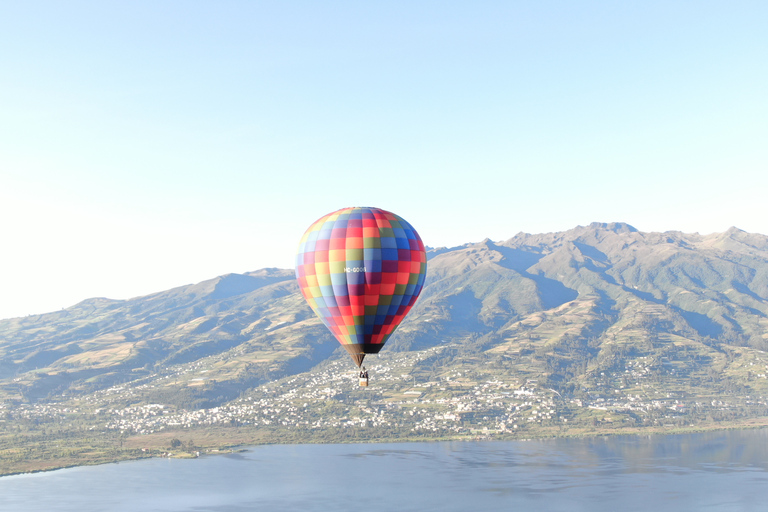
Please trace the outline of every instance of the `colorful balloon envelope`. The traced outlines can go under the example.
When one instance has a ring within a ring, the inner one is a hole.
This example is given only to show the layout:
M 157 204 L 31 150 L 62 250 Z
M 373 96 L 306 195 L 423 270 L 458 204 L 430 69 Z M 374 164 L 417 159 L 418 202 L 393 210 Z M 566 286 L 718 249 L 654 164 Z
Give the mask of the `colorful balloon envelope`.
M 426 274 L 426 253 L 420 237 L 410 224 L 397 215 L 381 209 L 369 207 L 354 207 L 342 209 L 324 216 L 311 225 L 302 238 L 297 254 L 296 275 L 303 295 L 313 310 L 349 353 L 359 367 L 366 354 L 378 353 L 417 300 L 423 286 Z

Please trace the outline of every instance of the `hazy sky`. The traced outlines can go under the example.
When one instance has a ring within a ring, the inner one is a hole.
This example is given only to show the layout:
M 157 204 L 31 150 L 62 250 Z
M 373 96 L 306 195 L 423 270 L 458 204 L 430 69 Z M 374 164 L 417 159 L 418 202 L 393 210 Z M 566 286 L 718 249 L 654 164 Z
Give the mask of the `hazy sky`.
M 57 310 L 98 295 L 120 300 L 230 273 L 270 267 L 290 268 L 301 233 L 318 217 L 345 206 L 375 206 L 394 211 L 414 225 L 428 246 L 449 246 L 528 233 L 560 231 L 592 222 L 626 221 L 642 231 L 721 232 L 731 226 L 768 235 L 768 3 L 729 1 L 463 1 L 268 1 L 0 1 L 0 318 Z

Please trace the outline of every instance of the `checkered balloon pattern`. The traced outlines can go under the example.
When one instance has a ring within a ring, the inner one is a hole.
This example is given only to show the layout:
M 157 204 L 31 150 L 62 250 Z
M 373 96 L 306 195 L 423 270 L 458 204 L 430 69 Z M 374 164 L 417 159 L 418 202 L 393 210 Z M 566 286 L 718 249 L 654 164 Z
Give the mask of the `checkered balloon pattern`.
M 410 224 L 395 214 L 377 208 L 356 207 L 342 209 L 324 216 L 311 225 L 301 239 L 296 262 L 296 274 L 302 293 L 310 306 L 360 366 L 365 354 L 378 353 L 384 344 L 412 307 L 421 292 L 426 274 L 426 253 L 420 237 Z

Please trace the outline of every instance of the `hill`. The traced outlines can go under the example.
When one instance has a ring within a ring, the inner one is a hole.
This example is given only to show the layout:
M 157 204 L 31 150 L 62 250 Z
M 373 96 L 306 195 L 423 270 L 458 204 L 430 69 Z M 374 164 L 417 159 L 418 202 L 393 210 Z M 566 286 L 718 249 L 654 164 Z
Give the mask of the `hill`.
M 81 432 L 101 433 L 92 444 L 114 447 L 132 443 L 165 443 L 170 431 L 179 439 L 195 427 L 218 433 L 206 445 L 235 442 L 377 439 L 413 436 L 510 435 L 560 435 L 610 429 L 673 428 L 762 421 L 768 411 L 768 237 L 732 228 L 721 234 L 643 233 L 624 223 L 597 223 L 563 232 L 533 235 L 521 233 L 508 240 L 429 250 L 428 278 L 419 301 L 379 356 L 370 360 L 374 385 L 369 391 L 355 388 L 352 363 L 303 301 L 291 270 L 271 269 L 228 275 L 131 300 L 90 299 L 58 312 L 0 321 L 0 438 L 8 445 L 48 447 L 46 439 Z M 20 449 L 7 448 L 12 459 L 25 461 Z M 62 455 L 47 447 L 50 459 L 61 465 Z M 70 456 L 79 461 L 89 444 Z

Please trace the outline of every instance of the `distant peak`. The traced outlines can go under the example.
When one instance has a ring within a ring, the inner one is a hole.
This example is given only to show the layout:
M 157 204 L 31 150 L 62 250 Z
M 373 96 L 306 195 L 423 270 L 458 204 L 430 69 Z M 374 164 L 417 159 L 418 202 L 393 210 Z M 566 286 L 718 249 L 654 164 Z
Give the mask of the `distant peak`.
M 616 232 L 617 233 L 626 233 L 637 232 L 638 230 L 632 226 L 626 223 L 622 222 L 614 222 L 608 223 L 592 222 L 588 227 L 595 229 L 604 229 Z

